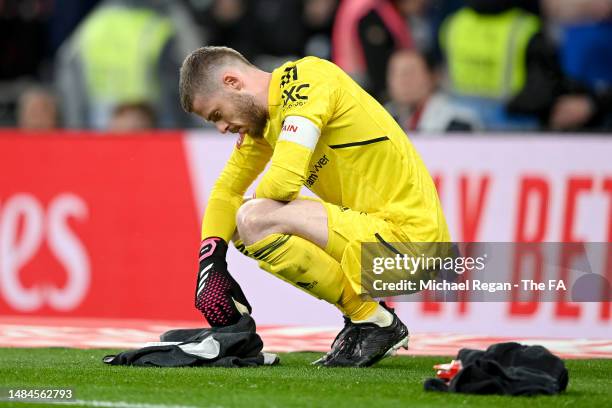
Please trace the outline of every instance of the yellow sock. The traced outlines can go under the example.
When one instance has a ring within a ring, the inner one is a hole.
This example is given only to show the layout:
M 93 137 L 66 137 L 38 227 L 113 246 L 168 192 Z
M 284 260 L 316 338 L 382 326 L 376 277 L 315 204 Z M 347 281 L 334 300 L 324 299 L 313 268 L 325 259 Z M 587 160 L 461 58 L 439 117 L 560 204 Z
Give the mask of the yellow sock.
M 378 303 L 374 301 L 364 301 L 354 291 L 352 286 L 346 277 L 343 279 L 343 288 L 342 295 L 339 301 L 336 305 L 343 313 L 345 315 L 350 318 L 353 322 L 368 319 L 377 311 Z
M 339 263 L 323 250 L 313 243 L 300 237 L 283 234 L 272 234 L 263 239 L 244 248 L 249 256 L 257 260 L 261 268 L 275 275 L 314 296 L 335 305 L 352 320 L 363 320 L 373 315 L 378 304 L 372 301 L 363 301 L 355 292 L 343 272 Z

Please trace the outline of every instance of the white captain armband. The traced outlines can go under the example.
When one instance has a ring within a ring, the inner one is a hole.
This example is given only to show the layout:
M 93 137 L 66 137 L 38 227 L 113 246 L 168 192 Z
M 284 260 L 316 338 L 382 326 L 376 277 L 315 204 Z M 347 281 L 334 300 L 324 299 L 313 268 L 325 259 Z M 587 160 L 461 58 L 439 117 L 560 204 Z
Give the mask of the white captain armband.
M 287 116 L 284 121 L 281 132 L 279 136 L 278 141 L 284 140 L 296 143 L 305 147 L 312 151 L 314 151 L 320 135 L 320 131 L 313 122 L 306 118 L 299 116 Z

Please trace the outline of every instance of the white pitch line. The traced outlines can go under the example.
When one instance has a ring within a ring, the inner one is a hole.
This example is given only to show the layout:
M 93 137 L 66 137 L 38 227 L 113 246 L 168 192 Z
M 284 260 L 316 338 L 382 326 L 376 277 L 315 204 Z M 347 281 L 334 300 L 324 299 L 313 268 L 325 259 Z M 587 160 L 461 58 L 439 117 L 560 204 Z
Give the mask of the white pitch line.
M 90 400 L 78 400 L 80 399 L 63 401 L 56 400 L 27 399 L 23 400 L 11 400 L 11 402 L 24 402 L 36 404 L 38 403 L 42 404 L 65 405 L 74 405 L 107 408 L 199 408 L 195 406 L 164 404 L 134 403 L 123 401 L 112 401 Z M 8 401 L 3 399 L 2 401 Z

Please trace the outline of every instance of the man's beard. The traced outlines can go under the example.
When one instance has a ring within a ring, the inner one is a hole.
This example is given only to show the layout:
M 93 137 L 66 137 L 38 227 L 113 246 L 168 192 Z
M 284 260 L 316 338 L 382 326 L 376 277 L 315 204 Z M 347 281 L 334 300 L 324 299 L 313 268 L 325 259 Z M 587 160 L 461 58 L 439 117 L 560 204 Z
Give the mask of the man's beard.
M 263 137 L 263 132 L 265 128 L 268 118 L 267 110 L 256 105 L 255 98 L 251 95 L 240 96 L 235 94 L 230 94 L 229 96 L 234 107 L 248 126 L 248 132 L 249 136 L 257 138 Z

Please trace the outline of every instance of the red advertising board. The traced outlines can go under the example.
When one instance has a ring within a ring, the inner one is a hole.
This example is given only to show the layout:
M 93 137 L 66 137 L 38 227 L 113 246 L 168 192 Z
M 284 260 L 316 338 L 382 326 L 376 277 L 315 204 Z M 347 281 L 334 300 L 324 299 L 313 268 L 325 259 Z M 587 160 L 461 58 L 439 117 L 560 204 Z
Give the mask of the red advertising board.
M 0 133 L 0 315 L 188 320 L 202 320 L 193 303 L 200 221 L 208 195 L 236 140 L 213 132 L 176 132 L 123 135 L 60 132 L 40 135 L 6 131 Z M 481 135 L 466 137 L 414 137 L 414 142 L 435 180 L 454 241 L 500 242 L 610 242 L 612 231 L 612 139 L 583 136 L 563 137 Z M 415 302 L 395 304 L 399 314 L 406 318 L 414 332 L 514 335 L 529 333 L 534 336 L 608 338 L 612 319 L 612 303 L 574 303 L 565 298 L 554 302 L 477 302 L 473 299 L 452 303 Z M 334 307 L 313 298 L 265 272 L 230 246 L 228 261 L 231 273 L 241 284 L 250 301 L 258 324 L 323 326 L 338 325 L 342 320 Z M 592 267 L 609 278 L 609 263 L 604 258 Z M 521 279 L 531 276 L 529 271 L 509 270 Z
M 197 265 L 195 261 L 199 242 L 199 212 L 195 206 L 180 132 L 151 135 L 47 134 L 41 135 L 0 132 L 0 314 L 71 315 L 69 316 L 180 319 L 196 318 L 192 294 Z

